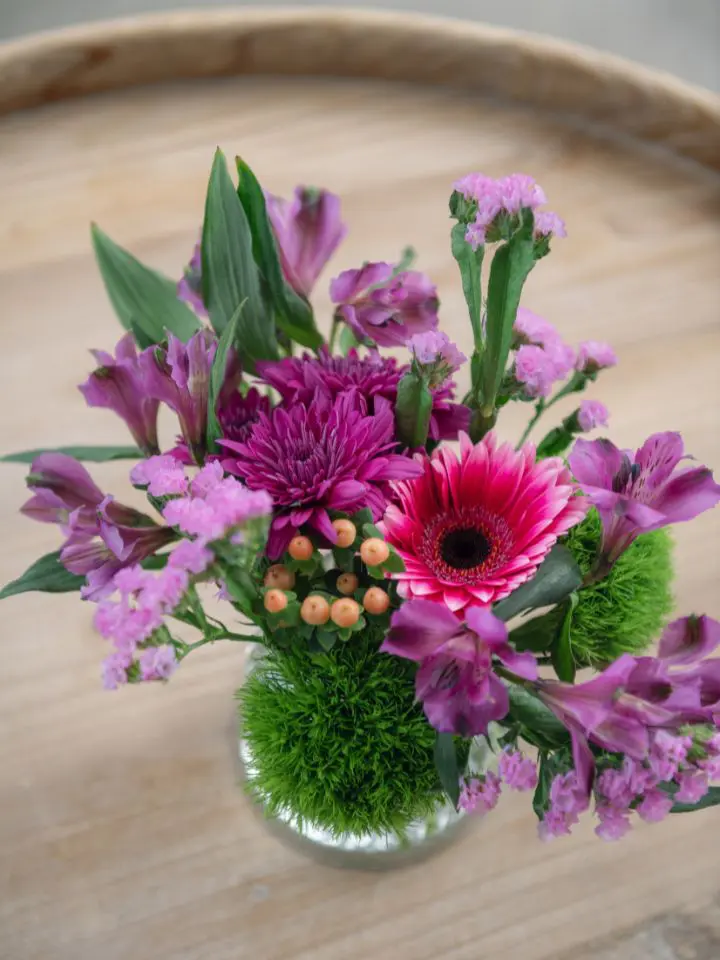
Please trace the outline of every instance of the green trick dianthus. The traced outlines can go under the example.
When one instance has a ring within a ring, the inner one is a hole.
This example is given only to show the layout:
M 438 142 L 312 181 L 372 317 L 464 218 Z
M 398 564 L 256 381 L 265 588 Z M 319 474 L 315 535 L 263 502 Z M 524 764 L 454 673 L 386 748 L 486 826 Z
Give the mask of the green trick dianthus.
M 672 610 L 673 544 L 669 531 L 665 528 L 640 535 L 620 557 L 604 580 L 581 590 L 573 616 L 570 633 L 572 649 L 577 665 L 600 666 L 614 660 L 623 653 L 640 654 L 658 637 Z M 600 517 L 595 509 L 591 509 L 586 518 L 570 531 L 564 542 L 573 554 L 584 576 L 594 563 L 602 533 Z
M 435 733 L 415 700 L 413 663 L 377 651 L 381 637 L 369 630 L 333 647 L 323 658 L 311 659 L 305 651 L 270 651 L 238 692 L 243 734 L 253 754 L 256 769 L 249 782 L 263 793 L 269 816 L 286 806 L 301 820 L 310 821 L 335 834 L 395 831 L 401 834 L 411 821 L 429 814 L 438 798 L 440 787 L 433 757 Z

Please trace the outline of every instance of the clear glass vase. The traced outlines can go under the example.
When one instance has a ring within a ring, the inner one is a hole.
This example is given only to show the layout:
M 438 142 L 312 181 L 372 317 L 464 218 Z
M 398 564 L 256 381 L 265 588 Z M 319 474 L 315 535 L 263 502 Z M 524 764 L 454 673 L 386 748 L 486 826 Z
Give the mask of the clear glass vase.
M 446 798 L 440 799 L 429 815 L 408 825 L 402 835 L 396 832 L 337 835 L 318 825 L 298 818 L 292 809 L 283 808 L 270 814 L 267 808 L 267 797 L 255 786 L 250 791 L 256 809 L 260 812 L 269 831 L 282 841 L 321 862 L 334 866 L 361 869 L 388 869 L 418 862 L 445 848 L 467 828 L 472 819 L 461 811 L 457 811 Z M 485 738 L 476 738 L 472 746 L 467 767 L 475 772 L 487 769 L 492 753 Z M 241 719 L 238 749 L 244 780 L 251 779 L 256 764 L 249 743 L 243 738 Z M 244 675 L 246 679 L 264 655 L 264 646 L 257 644 L 251 647 L 246 657 Z

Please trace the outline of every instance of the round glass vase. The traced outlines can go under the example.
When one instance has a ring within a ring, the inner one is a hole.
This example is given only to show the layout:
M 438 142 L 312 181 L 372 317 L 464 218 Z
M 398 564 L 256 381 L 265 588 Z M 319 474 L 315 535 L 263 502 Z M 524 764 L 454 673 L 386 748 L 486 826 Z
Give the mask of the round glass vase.
M 467 829 L 471 820 L 463 811 L 457 811 L 444 795 L 440 797 L 431 812 L 423 818 L 410 822 L 402 833 L 392 831 L 358 834 L 346 833 L 338 834 L 298 816 L 290 807 L 284 806 L 269 812 L 267 795 L 254 784 L 247 787 L 255 810 L 259 812 L 268 830 L 281 841 L 320 862 L 336 867 L 377 870 L 391 869 L 420 862 L 445 848 Z M 472 743 L 467 766 L 475 774 L 488 769 L 493 753 L 486 739 L 478 736 Z M 248 741 L 243 737 L 241 712 L 238 745 L 238 752 L 244 781 L 249 784 L 256 768 L 254 755 Z M 248 678 L 265 656 L 265 648 L 260 644 L 253 644 L 246 653 L 244 679 Z

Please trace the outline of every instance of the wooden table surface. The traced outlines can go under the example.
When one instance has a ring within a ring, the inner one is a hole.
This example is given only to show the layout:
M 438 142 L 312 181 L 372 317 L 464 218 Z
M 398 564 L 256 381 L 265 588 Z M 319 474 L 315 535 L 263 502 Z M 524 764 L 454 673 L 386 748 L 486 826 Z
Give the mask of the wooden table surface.
M 122 91 L 7 116 L 0 121 L 0 280 L 2 449 L 125 441 L 123 426 L 107 411 L 87 410 L 76 388 L 91 368 L 90 347 L 110 348 L 120 334 L 90 256 L 89 220 L 155 266 L 176 275 L 191 251 L 202 212 L 205 183 L 216 143 L 247 158 L 267 188 L 287 194 L 296 182 L 311 182 L 340 192 L 351 231 L 332 269 L 356 266 L 365 258 L 392 259 L 410 241 L 441 291 L 444 328 L 468 350 L 471 342 L 458 279 L 449 251 L 446 205 L 452 179 L 477 168 L 494 175 L 520 170 L 535 174 L 568 224 L 569 237 L 532 273 L 525 304 L 557 324 L 568 339 L 602 338 L 615 344 L 621 363 L 591 391 L 611 407 L 613 439 L 631 447 L 655 430 L 680 429 L 692 454 L 720 469 L 718 279 L 720 189 L 717 176 L 667 155 L 585 132 L 558 120 L 447 91 L 360 82 L 224 79 Z M 599 842 L 587 823 L 572 838 L 542 845 L 527 798 L 504 797 L 497 811 L 460 843 L 425 866 L 383 874 L 338 871 L 316 865 L 269 837 L 238 788 L 233 739 L 233 692 L 240 679 L 242 652 L 233 645 L 202 650 L 168 684 L 104 693 L 98 678 L 104 643 L 91 631 L 91 610 L 74 596 L 29 595 L 3 601 L 0 683 L 0 959 L 5 960 L 445 960 L 592 960 L 720 957 L 720 810 L 639 828 L 620 845 Z M 677 528 L 677 611 L 720 614 L 718 551 L 720 510 Z M 22 467 L 5 464 L 0 472 L 0 580 L 6 581 L 58 543 L 57 531 L 17 516 L 25 496 Z M 92 470 L 101 485 L 124 499 L 126 466 L 114 464 Z M 513 410 L 502 420 L 502 432 L 517 437 L 523 411 Z M 321 317 L 329 317 L 324 283 L 315 301 Z

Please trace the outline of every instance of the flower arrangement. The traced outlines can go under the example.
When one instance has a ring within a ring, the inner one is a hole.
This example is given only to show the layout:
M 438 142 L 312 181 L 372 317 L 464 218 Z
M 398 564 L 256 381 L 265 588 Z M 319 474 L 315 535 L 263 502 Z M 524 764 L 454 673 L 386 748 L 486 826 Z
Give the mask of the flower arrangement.
M 96 366 L 80 389 L 89 406 L 112 410 L 126 422 L 134 445 L 30 451 L 3 458 L 30 464 L 26 516 L 59 526 L 63 544 L 5 587 L 0 598 L 32 590 L 73 592 L 94 605 L 94 625 L 109 647 L 101 672 L 105 688 L 167 680 L 194 649 L 222 640 L 260 642 L 266 653 L 239 693 L 244 735 L 253 755 L 252 782 L 272 811 L 285 808 L 335 834 L 402 830 L 443 802 L 485 815 L 506 790 L 529 791 L 543 839 L 565 835 L 590 810 L 600 838 L 621 838 L 636 816 L 649 822 L 720 801 L 720 658 L 720 622 L 690 614 L 670 622 L 672 546 L 667 527 L 714 507 L 720 492 L 708 468 L 685 461 L 683 441 L 676 432 L 655 433 L 633 452 L 583 435 L 609 422 L 603 403 L 586 398 L 534 446 L 527 437 L 559 399 L 584 392 L 617 358 L 609 345 L 593 341 L 570 347 L 552 325 L 519 305 L 524 283 L 566 228 L 532 178 L 516 174 L 497 180 L 475 173 L 456 181 L 450 200 L 452 257 L 457 261 L 472 333 L 468 391 L 460 398 L 453 378 L 467 359 L 438 327 L 439 298 L 433 282 L 412 267 L 412 249 L 398 263 L 370 262 L 338 274 L 329 285 L 334 311 L 327 343 L 309 303 L 313 288 L 345 234 L 338 198 L 324 190 L 298 188 L 289 202 L 266 193 L 241 159 L 235 184 L 219 151 L 210 174 L 201 238 L 179 285 L 149 269 L 94 227 L 93 244 L 109 297 L 126 331 L 112 352 L 94 351 Z M 125 505 L 99 489 L 81 462 L 130 458 L 130 484 L 146 495 L 149 513 Z M 500 440 L 495 423 L 508 403 L 527 404 L 530 423 L 516 446 Z M 161 444 L 157 424 L 161 404 L 175 412 L 178 436 Z M 484 738 L 492 762 L 473 769 L 473 738 Z M 213 589 L 226 607 L 222 617 L 209 612 Z

